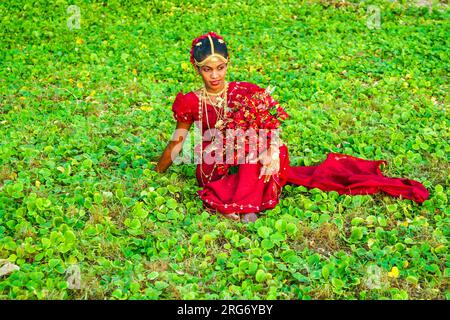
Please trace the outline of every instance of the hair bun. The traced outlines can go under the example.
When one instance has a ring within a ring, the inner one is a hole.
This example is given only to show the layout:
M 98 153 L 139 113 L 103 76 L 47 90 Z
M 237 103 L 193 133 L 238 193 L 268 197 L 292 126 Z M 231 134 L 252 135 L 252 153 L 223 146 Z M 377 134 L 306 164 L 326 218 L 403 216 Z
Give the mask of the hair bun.
M 212 54 L 212 50 L 210 42 L 203 39 L 208 39 L 209 35 L 212 39 L 214 47 L 214 52 L 222 56 L 227 60 L 229 56 L 227 48 L 225 41 L 221 36 L 214 32 L 211 31 L 198 37 L 193 40 L 190 52 L 190 60 L 191 64 L 195 66 L 195 60 L 202 61 Z

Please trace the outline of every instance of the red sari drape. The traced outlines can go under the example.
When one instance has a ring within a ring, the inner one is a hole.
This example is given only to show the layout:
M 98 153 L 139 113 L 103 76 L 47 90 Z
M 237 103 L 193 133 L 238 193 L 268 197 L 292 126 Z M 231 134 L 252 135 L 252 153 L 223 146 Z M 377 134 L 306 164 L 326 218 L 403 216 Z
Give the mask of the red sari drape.
M 380 167 L 382 163 L 387 164 L 386 160 L 368 160 L 344 154 L 330 152 L 321 164 L 310 166 L 290 166 L 287 146 L 283 144 L 280 148 L 280 173 L 271 177 L 269 181 L 265 183 L 259 176 L 262 164 L 258 163 L 251 163 L 239 164 L 237 172 L 233 174 L 220 174 L 213 164 L 201 163 L 197 165 L 196 175 L 198 183 L 204 189 L 197 191 L 206 207 L 214 209 L 224 214 L 258 212 L 267 209 L 272 209 L 278 204 L 282 188 L 287 183 L 304 186 L 310 188 L 318 188 L 324 191 L 336 191 L 340 194 L 371 194 L 383 192 L 394 197 L 401 197 L 421 203 L 428 198 L 430 192 L 419 182 L 404 178 L 385 177 L 382 173 Z M 198 97 L 194 92 L 190 92 L 185 95 L 179 92 L 172 107 L 174 118 L 179 121 L 190 122 L 199 121 Z M 257 85 L 246 82 L 230 82 L 228 90 L 228 103 L 239 93 L 248 93 L 256 89 L 261 89 Z M 216 123 L 217 118 L 212 106 L 207 105 L 208 120 L 205 110 L 202 115 L 202 127 L 203 131 L 207 130 L 207 119 L 211 127 Z M 203 142 L 203 148 L 207 146 L 209 142 Z M 211 176 L 208 183 L 207 175 Z

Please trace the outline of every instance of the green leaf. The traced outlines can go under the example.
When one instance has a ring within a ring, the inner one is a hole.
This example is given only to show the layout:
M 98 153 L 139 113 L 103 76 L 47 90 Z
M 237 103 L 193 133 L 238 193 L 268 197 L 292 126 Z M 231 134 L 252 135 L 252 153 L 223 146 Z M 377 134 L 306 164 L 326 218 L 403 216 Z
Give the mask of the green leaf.
M 259 227 L 257 232 L 260 237 L 265 238 L 269 237 L 272 231 L 272 229 L 271 228 L 264 226 L 260 226 L 262 227 Z
M 196 244 L 199 242 L 200 237 L 198 233 L 195 233 L 191 236 L 190 243 L 195 245 Z
M 333 287 L 337 289 L 337 290 L 341 290 L 345 285 L 345 284 L 341 279 L 337 278 L 332 278 L 331 282 L 332 282 Z
M 297 262 L 299 258 L 297 257 L 295 252 L 294 251 L 289 249 L 290 250 L 286 250 L 281 253 L 281 258 L 286 262 L 291 263 L 295 263 Z
M 387 225 L 387 220 L 383 217 L 378 217 L 378 224 L 383 227 L 386 227 Z
M 359 217 L 355 217 L 357 218 L 353 218 L 351 222 L 352 227 L 353 226 L 357 226 L 363 223 L 364 223 L 364 219 Z
M 411 275 L 407 277 L 406 280 L 407 281 L 411 283 L 416 285 L 418 284 L 418 280 L 417 277 Z
M 163 281 L 156 281 L 155 284 L 155 288 L 159 290 L 163 290 L 169 286 L 169 284 L 167 282 Z
M 255 278 L 257 282 L 262 282 L 266 279 L 266 275 L 264 271 L 260 269 L 258 269 L 256 273 Z
M 85 169 L 89 169 L 92 168 L 93 163 L 92 160 L 88 159 L 85 159 L 82 163 L 81 167 Z
M 66 231 L 64 234 L 65 243 L 74 243 L 76 239 L 76 235 L 73 233 L 75 232 L 73 232 L 69 230 L 70 231 Z
M 297 226 L 293 223 L 288 223 L 286 227 L 286 230 L 289 235 L 291 235 L 291 236 L 296 234 L 298 230 Z
M 123 293 L 121 289 L 115 289 L 112 293 L 112 297 L 116 298 L 117 299 L 123 298 L 122 297 Z
M 302 283 L 310 283 L 311 281 L 308 277 L 301 274 L 297 272 L 295 273 L 293 273 L 292 276 L 298 281 Z
M 282 232 L 286 230 L 287 224 L 285 220 L 281 219 L 280 219 L 276 221 L 275 225 L 275 229 L 280 232 Z
M 326 281 L 329 277 L 331 269 L 332 271 L 333 265 L 329 264 L 327 264 L 322 267 L 322 275 Z
M 239 262 L 239 270 L 244 271 L 248 269 L 249 267 L 249 262 L 247 260 L 243 260 Z
M 61 264 L 61 260 L 59 259 L 51 259 L 48 261 L 48 265 L 52 268 L 56 268 L 55 267 Z
M 16 182 L 13 186 L 13 192 L 19 193 L 23 191 L 24 187 L 23 183 L 19 182 Z
M 276 243 L 278 243 L 282 241 L 285 241 L 286 240 L 286 236 L 283 234 L 279 232 L 276 232 L 270 236 L 270 240 Z
M 271 240 L 267 239 L 263 239 L 261 243 L 262 248 L 266 249 L 267 250 L 271 249 L 274 247 L 274 243 Z
M 139 229 L 141 226 L 141 222 L 137 219 L 132 219 L 126 218 L 128 219 L 125 219 L 124 223 L 128 228 L 133 229 Z
M 168 219 L 167 220 L 167 216 L 166 214 L 161 212 L 157 212 L 157 214 L 156 215 L 158 220 L 161 221 L 167 221 Z
M 360 227 L 354 227 L 353 226 L 352 231 L 350 238 L 350 241 L 355 242 L 357 242 L 363 238 L 363 229 Z
M 159 276 L 159 272 L 155 271 L 152 272 L 147 275 L 147 279 L 150 280 L 154 280 Z
M 134 206 L 132 212 L 133 215 L 141 219 L 145 219 L 148 215 L 148 213 L 143 207 L 144 204 L 141 202 L 137 202 Z
M 329 214 L 323 213 L 325 214 L 321 214 L 319 220 L 319 224 L 321 224 L 329 221 L 331 217 L 330 216 Z
M 165 203 L 165 198 L 160 196 L 157 196 L 155 199 L 155 204 L 158 206 L 163 205 L 161 204 Z
M 171 198 L 167 200 L 166 205 L 169 209 L 175 209 L 177 206 L 177 202 L 173 199 Z
M 252 275 L 255 273 L 258 267 L 258 264 L 254 262 L 250 262 L 248 268 L 248 270 L 246 272 L 247 274 Z
M 397 210 L 397 205 L 395 204 L 391 204 L 387 205 L 387 211 L 391 213 L 396 212 Z
M 180 188 L 176 186 L 172 185 L 168 185 L 170 186 L 167 186 L 168 191 L 172 194 L 174 194 L 180 191 Z

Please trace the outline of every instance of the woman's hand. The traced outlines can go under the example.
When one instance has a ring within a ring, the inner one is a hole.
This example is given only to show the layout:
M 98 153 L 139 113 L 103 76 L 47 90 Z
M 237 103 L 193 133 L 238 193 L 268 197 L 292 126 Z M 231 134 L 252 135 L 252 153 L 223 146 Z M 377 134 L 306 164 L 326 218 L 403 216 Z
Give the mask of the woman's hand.
M 271 146 L 270 148 L 265 150 L 258 159 L 260 160 L 262 165 L 259 177 L 259 179 L 264 176 L 264 183 L 265 183 L 269 181 L 271 176 L 279 173 L 280 167 L 280 165 L 279 148 Z

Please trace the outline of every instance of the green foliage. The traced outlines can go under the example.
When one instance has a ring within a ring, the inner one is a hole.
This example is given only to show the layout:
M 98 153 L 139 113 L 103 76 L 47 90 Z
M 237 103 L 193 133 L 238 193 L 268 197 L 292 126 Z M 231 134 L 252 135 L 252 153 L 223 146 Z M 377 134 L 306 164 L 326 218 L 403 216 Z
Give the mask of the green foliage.
M 80 2 L 81 29 L 68 29 L 69 1 L 28 1 L 0 3 L 2 15 L 0 67 L 0 258 L 21 268 L 0 278 L 0 299 L 450 299 L 446 285 L 450 272 L 448 247 L 449 229 L 449 192 L 448 69 L 449 11 L 436 2 L 431 11 L 407 1 L 338 2 L 330 1 L 225 2 L 185 1 Z M 165 175 L 152 171 L 175 126 L 170 109 L 177 92 L 194 90 L 203 85 L 188 63 L 191 39 L 211 29 L 227 39 L 233 62 L 228 71 L 228 81 L 247 81 L 276 88 L 273 94 L 291 116 L 284 124 L 282 136 L 288 147 L 292 165 L 312 165 L 323 161 L 327 152 L 341 152 L 369 159 L 386 159 L 389 165 L 382 169 L 386 175 L 417 179 L 430 189 L 430 198 L 421 205 L 379 194 L 372 196 L 350 196 L 287 184 L 277 207 L 267 211 L 253 224 L 235 223 L 204 211 L 197 195 L 195 164 L 173 165 Z M 380 7 L 381 25 L 379 29 L 367 28 L 368 3 Z M 78 270 L 81 277 L 80 288 L 74 287 L 71 280 Z

